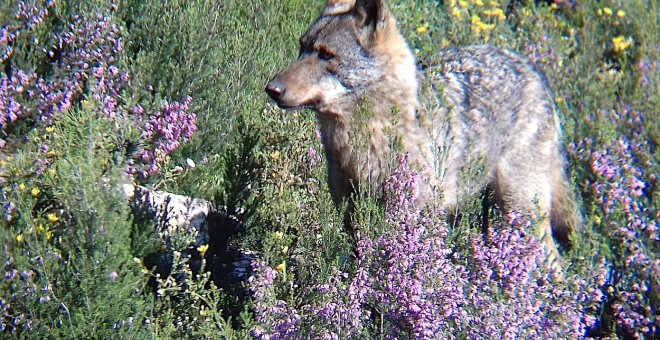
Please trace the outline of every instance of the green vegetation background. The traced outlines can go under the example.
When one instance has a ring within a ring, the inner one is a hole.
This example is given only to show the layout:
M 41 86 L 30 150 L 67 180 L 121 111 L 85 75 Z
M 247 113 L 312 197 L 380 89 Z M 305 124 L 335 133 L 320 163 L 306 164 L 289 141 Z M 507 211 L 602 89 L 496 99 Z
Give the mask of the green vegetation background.
M 100 11 L 112 17 L 125 35 L 125 52 L 120 61 L 133 75 L 130 92 L 151 103 L 193 96 L 190 111 L 197 113 L 197 133 L 164 163 L 161 172 L 142 184 L 167 191 L 207 199 L 242 211 L 235 213 L 247 227 L 229 241 L 235 246 L 255 251 L 271 266 L 296 264 L 279 296 L 297 302 L 301 294 L 293 286 L 320 282 L 351 248 L 326 188 L 324 162 L 310 164 L 309 146 L 322 153 L 312 111 L 285 112 L 273 106 L 262 90 L 269 78 L 298 55 L 297 38 L 320 12 L 324 1 L 240 0 L 173 0 L 167 1 L 119 0 L 115 9 L 105 13 L 104 2 L 56 2 L 53 18 L 37 35 L 47 39 L 49 29 L 61 29 L 70 14 Z M 248 300 L 210 284 L 208 275 L 195 277 L 182 258 L 173 270 L 189 280 L 184 283 L 157 276 L 141 262 L 162 247 L 153 231 L 153 223 L 134 214 L 117 188 L 129 181 L 122 175 L 127 161 L 116 136 L 140 133 L 92 115 L 83 106 L 70 110 L 53 122 L 54 133 L 38 122 L 31 122 L 24 141 L 3 152 L 3 203 L 10 201 L 17 205 L 13 221 L 3 220 L 1 230 L 3 260 L 21 271 L 32 268 L 39 273 L 22 281 L 26 287 L 1 285 L 0 298 L 13 303 L 2 321 L 19 319 L 12 337 L 119 338 L 247 337 L 254 322 Z M 436 48 L 486 42 L 534 55 L 554 89 L 564 128 L 565 147 L 588 136 L 603 142 L 628 133 L 630 128 L 602 113 L 608 110 L 625 111 L 629 106 L 646 114 L 641 137 L 650 143 L 647 174 L 659 174 L 658 167 L 658 62 L 660 58 L 660 22 L 655 1 L 576 1 L 576 6 L 529 1 L 390 1 L 391 8 L 421 62 L 431 58 Z M 569 256 L 577 266 L 590 264 L 595 253 L 616 257 L 620 253 L 600 224 L 603 214 L 591 199 L 588 164 L 571 155 L 569 170 L 583 207 L 587 229 L 577 248 Z M 47 140 L 54 152 L 51 170 L 42 174 L 27 174 L 42 142 Z M 657 212 L 657 181 L 647 183 L 646 204 Z M 40 290 L 49 282 L 58 282 L 50 298 L 57 303 L 40 303 Z M 17 2 L 10 1 L 0 5 L 0 17 L 9 18 Z M 27 237 L 39 225 L 53 234 Z M 159 280 L 162 291 L 153 292 L 149 281 Z M 26 298 L 9 299 L 8 295 L 24 290 Z M 638 65 L 643 61 L 652 66 L 649 72 Z M 605 325 L 604 332 L 614 334 L 615 327 Z M 16 63 L 28 65 L 35 62 L 27 58 Z M 191 168 L 185 160 L 192 159 L 197 165 Z M 107 279 L 115 271 L 119 278 Z

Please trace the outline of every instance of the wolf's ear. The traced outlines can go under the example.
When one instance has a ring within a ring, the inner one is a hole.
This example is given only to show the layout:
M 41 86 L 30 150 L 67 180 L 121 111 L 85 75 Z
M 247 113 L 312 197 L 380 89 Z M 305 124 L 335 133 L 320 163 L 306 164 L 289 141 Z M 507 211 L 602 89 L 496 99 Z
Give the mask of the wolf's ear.
M 326 6 L 321 14 L 324 16 L 343 14 L 348 12 L 356 5 L 356 0 L 328 0 Z
M 386 12 L 387 10 L 383 0 L 356 0 L 352 10 L 354 14 L 361 22 L 363 26 L 372 26 L 373 28 L 377 28 L 379 24 L 383 23 L 386 17 L 387 17 Z
M 382 21 L 386 17 L 385 12 L 385 6 L 383 0 L 327 0 L 326 6 L 321 15 L 337 15 L 352 12 L 361 22 L 362 26 L 375 25 Z

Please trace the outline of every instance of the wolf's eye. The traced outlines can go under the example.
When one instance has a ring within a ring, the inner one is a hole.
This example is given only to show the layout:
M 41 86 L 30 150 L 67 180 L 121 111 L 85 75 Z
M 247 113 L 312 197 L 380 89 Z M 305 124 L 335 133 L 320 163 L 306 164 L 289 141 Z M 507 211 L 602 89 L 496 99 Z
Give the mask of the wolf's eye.
M 320 48 L 318 53 L 318 57 L 322 60 L 328 61 L 332 59 L 335 56 L 331 52 L 324 48 Z

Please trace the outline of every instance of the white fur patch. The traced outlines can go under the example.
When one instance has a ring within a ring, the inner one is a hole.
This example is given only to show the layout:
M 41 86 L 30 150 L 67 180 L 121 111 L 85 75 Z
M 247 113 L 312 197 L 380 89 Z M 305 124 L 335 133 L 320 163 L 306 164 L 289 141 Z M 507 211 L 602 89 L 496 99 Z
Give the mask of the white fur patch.
M 322 94 L 322 96 L 325 102 L 331 102 L 349 92 L 349 89 L 332 77 L 324 77 L 322 81 L 319 84 L 319 90 Z

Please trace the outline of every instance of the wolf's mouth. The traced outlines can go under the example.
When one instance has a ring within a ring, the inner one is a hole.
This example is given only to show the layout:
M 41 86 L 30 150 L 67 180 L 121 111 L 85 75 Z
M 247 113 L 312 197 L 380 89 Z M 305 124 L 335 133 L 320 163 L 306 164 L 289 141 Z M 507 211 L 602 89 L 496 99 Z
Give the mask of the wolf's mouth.
M 282 109 L 287 110 L 291 110 L 308 109 L 317 110 L 321 104 L 319 100 L 313 100 L 305 103 L 295 104 L 286 103 L 284 100 L 271 97 L 277 106 Z
M 277 100 L 274 100 L 276 104 L 279 108 L 287 110 L 291 110 L 300 109 L 301 107 L 302 106 L 296 105 L 290 105 L 284 104 L 284 103 Z

